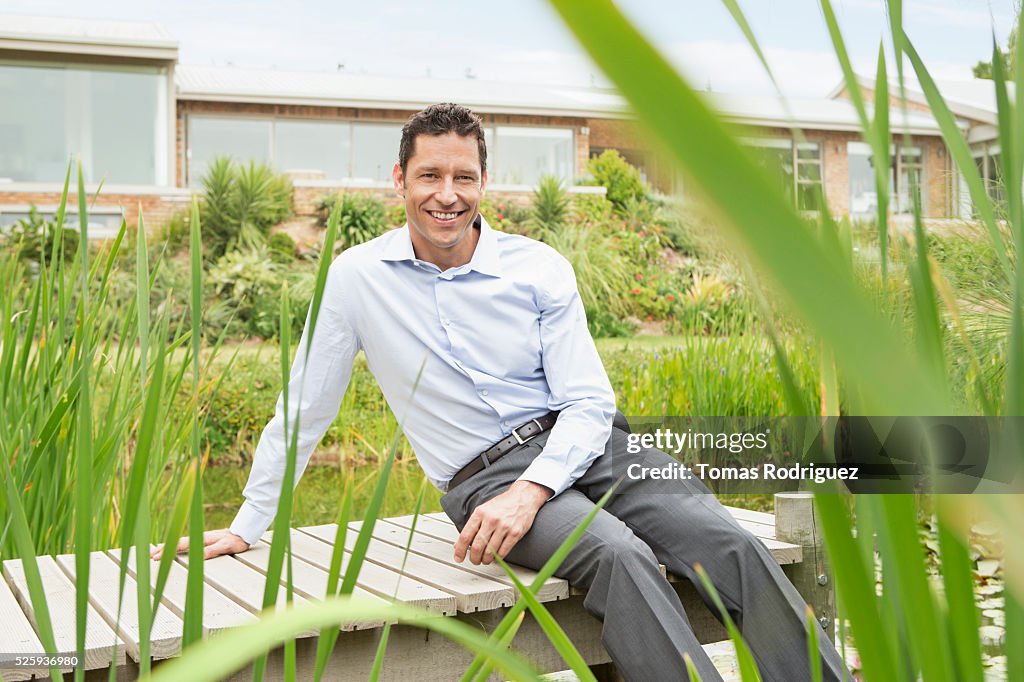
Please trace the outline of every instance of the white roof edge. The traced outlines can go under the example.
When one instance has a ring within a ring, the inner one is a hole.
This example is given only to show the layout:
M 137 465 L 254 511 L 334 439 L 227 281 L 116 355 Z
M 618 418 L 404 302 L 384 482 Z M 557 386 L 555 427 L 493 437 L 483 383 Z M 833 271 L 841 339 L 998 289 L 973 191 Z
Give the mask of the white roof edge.
M 375 100 L 352 98 L 311 97 L 260 95 L 246 93 L 224 94 L 213 92 L 188 92 L 179 90 L 176 99 L 187 101 L 269 104 L 306 106 L 327 106 L 331 107 L 416 110 L 432 103 L 434 101 L 392 100 Z M 479 113 L 574 117 L 579 118 L 634 118 L 633 113 L 627 110 L 619 111 L 598 111 L 583 109 L 548 108 L 499 104 L 491 104 L 466 100 L 461 103 Z
M 943 95 L 944 100 L 952 113 L 982 122 L 995 124 L 997 120 L 997 114 L 990 110 L 970 103 Z M 925 94 L 911 83 L 905 83 L 905 89 L 908 100 L 921 104 L 928 105 Z M 874 89 L 875 85 L 875 78 L 861 74 L 856 74 L 857 81 L 863 86 Z M 845 77 L 828 95 L 828 99 L 837 99 L 840 93 L 846 88 Z M 899 96 L 899 83 L 890 83 L 889 88 L 891 96 Z

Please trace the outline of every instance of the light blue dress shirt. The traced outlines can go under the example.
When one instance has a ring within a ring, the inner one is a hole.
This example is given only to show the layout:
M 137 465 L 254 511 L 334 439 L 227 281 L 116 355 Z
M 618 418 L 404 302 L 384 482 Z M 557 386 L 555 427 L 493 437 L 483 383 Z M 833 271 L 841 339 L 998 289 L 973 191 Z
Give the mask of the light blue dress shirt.
M 561 493 L 586 471 L 594 459 L 604 452 L 615 410 L 615 396 L 590 334 L 571 264 L 548 245 L 522 236 L 493 231 L 481 217 L 479 241 L 469 264 L 446 270 L 416 258 L 407 225 L 343 252 L 332 262 L 307 364 L 308 324 L 298 345 L 289 380 L 289 424 L 300 414 L 297 471 L 302 473 L 313 451 L 336 416 L 358 351 L 364 351 L 368 364 L 428 478 L 443 491 L 456 471 L 519 425 L 554 410 L 561 412 L 543 451 L 520 477 Z M 285 465 L 283 393 L 255 451 L 252 469 L 244 491 L 245 500 L 231 526 L 231 531 L 254 544 L 270 525 L 276 512 Z

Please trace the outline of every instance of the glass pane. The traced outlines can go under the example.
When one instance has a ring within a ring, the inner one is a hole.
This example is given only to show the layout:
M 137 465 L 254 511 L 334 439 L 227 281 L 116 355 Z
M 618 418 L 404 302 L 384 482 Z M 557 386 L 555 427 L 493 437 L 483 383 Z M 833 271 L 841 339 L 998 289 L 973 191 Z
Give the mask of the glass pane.
M 63 182 L 69 158 L 81 156 L 86 180 L 122 184 L 155 184 L 158 145 L 167 145 L 163 130 L 157 131 L 165 79 L 164 74 L 158 68 L 86 69 L 58 66 L 24 66 L 0 65 L 0 92 L 17 93 L 17 97 L 5 97 L 0 112 L 0 178 L 27 182 Z
M 877 211 L 878 199 L 875 184 L 874 172 L 871 161 L 870 147 L 863 143 L 849 141 L 848 146 L 849 207 L 849 211 L 852 216 L 863 216 L 872 215 Z
M 526 185 L 534 186 L 544 175 L 552 175 L 568 183 L 572 182 L 574 175 L 574 160 L 573 131 L 569 129 L 552 129 L 503 126 L 496 129 L 497 155 L 490 181 L 499 184 Z
M 922 149 L 918 147 L 901 147 L 900 152 L 901 162 L 906 165 L 921 165 L 923 157 Z
M 803 143 L 797 145 L 797 155 L 798 159 L 816 160 L 820 159 L 820 145 L 817 143 Z
M 775 179 L 786 194 L 787 200 L 791 202 L 793 195 L 794 171 L 793 167 L 792 148 L 763 147 L 758 145 L 751 147 L 756 163 L 767 171 Z
M 373 184 L 391 181 L 392 168 L 398 159 L 399 144 L 401 137 L 401 124 L 361 124 L 352 124 L 352 180 L 360 183 Z
M 815 162 L 811 163 L 807 162 L 798 162 L 798 176 L 800 180 L 819 181 L 821 180 L 821 167 L 819 163 Z
M 1004 189 L 1004 185 L 1001 174 L 1000 155 L 998 152 L 992 153 L 991 151 L 987 157 L 987 175 L 988 179 L 987 186 L 988 193 L 994 202 L 999 203 L 1003 202 L 1005 198 Z
M 293 171 L 321 171 L 326 179 L 335 180 L 348 178 L 351 156 L 350 125 L 346 123 L 307 121 L 286 121 L 278 120 L 275 125 L 275 166 L 280 172 Z
M 923 206 L 923 199 L 922 184 L 923 176 L 920 168 L 909 167 L 905 166 L 900 175 L 896 200 L 895 213 L 908 214 L 913 213 L 915 200 Z
M 195 185 L 199 184 L 213 158 L 219 156 L 228 156 L 238 162 L 246 164 L 250 161 L 265 162 L 270 161 L 271 121 L 258 119 L 190 117 L 189 140 L 189 184 Z
M 819 197 L 821 190 L 821 183 L 800 183 L 797 188 L 797 206 L 799 210 L 810 211 L 818 211 L 820 207 Z

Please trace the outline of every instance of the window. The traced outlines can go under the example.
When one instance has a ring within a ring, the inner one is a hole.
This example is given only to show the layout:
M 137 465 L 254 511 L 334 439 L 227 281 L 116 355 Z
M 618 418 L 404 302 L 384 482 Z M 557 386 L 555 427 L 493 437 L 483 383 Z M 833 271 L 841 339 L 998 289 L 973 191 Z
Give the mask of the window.
M 337 180 L 349 177 L 349 162 L 352 144 L 350 124 L 342 122 L 296 121 L 277 120 L 275 124 L 275 139 L 274 152 L 275 164 L 282 172 L 303 170 L 308 171 L 321 171 L 326 179 Z
M 912 214 L 916 205 L 923 209 L 925 197 L 924 188 L 924 176 L 923 151 L 921 147 L 900 145 L 895 167 L 895 198 L 894 213 L 901 214 Z
M 799 210 L 808 211 L 816 211 L 820 209 L 820 200 L 823 189 L 823 171 L 821 145 L 815 142 L 796 143 L 786 139 L 754 138 L 742 141 L 753 152 L 755 162 L 767 171 Z
M 149 185 L 167 184 L 167 77 L 164 68 L 144 67 L 83 66 L 66 64 L 27 64 L 0 63 L 0 92 L 11 93 L 0 108 L 0 178 L 18 182 L 63 182 L 69 159 L 81 157 L 85 179 L 90 182 Z
M 801 143 L 796 145 L 795 153 L 797 172 L 796 176 L 797 208 L 806 211 L 817 211 L 821 209 L 821 203 L 823 195 L 821 146 L 817 143 Z
M 552 175 L 571 185 L 575 174 L 574 165 L 575 149 L 573 139 L 573 130 L 568 128 L 554 128 L 497 126 L 490 135 L 485 135 L 489 153 L 489 175 L 491 183 L 503 185 L 522 185 L 535 186 L 543 176 Z
M 878 201 L 871 149 L 870 145 L 862 142 L 849 141 L 847 145 L 849 191 L 849 212 L 851 216 L 873 217 L 877 214 Z
M 401 124 L 364 124 L 352 124 L 351 147 L 352 151 L 351 170 L 348 177 L 360 183 L 375 184 L 391 182 L 393 168 L 398 159 L 399 145 L 401 137 Z
M 210 117 L 190 117 L 189 144 L 188 182 L 192 185 L 200 183 L 211 161 L 218 156 L 229 156 L 237 161 L 247 163 L 251 160 L 259 162 L 269 161 L 271 157 L 271 120 Z
M 199 183 L 213 157 L 226 155 L 244 164 L 252 160 L 269 163 L 278 171 L 320 171 L 326 180 L 348 180 L 358 184 L 373 185 L 390 182 L 393 165 L 397 160 L 401 129 L 400 124 L 386 124 L 243 117 L 200 116 L 189 117 L 188 181 L 191 186 Z

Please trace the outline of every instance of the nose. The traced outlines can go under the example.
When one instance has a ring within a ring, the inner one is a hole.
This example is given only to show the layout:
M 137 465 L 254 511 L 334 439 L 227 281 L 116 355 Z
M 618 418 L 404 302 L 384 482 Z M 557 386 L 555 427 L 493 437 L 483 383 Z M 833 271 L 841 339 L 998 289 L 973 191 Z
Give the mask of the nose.
M 445 177 L 437 191 L 437 199 L 442 205 L 454 204 L 457 200 L 457 196 L 454 189 L 454 179 L 450 177 Z

